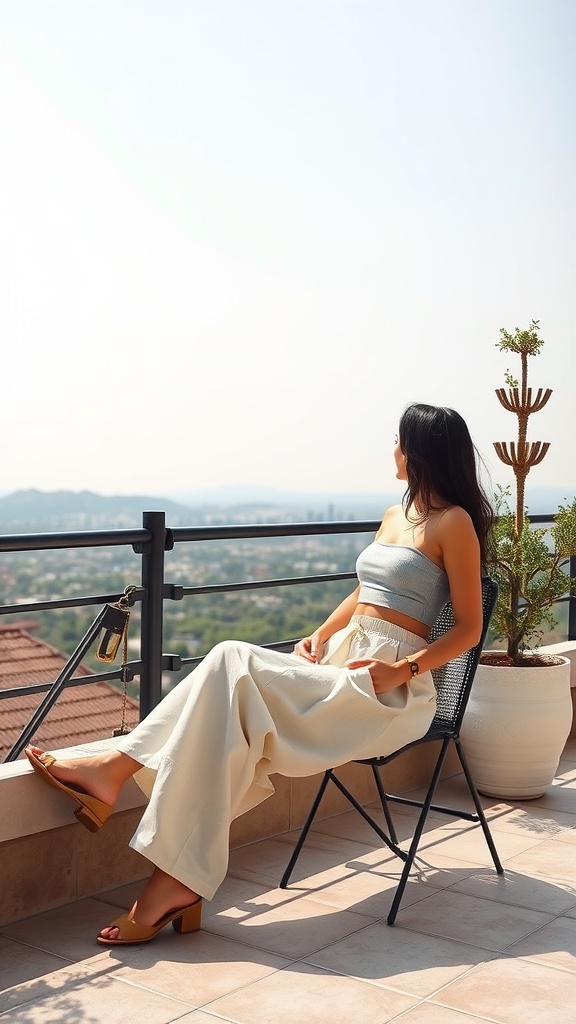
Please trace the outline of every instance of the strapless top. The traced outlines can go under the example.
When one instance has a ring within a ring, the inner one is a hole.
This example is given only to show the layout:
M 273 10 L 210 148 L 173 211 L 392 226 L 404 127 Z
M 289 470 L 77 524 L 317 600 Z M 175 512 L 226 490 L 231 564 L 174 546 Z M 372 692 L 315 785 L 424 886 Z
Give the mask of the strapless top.
M 392 609 L 423 623 L 431 626 L 450 597 L 447 573 L 417 549 L 409 546 L 382 543 L 375 540 L 357 558 L 356 569 L 360 587 L 358 602 Z

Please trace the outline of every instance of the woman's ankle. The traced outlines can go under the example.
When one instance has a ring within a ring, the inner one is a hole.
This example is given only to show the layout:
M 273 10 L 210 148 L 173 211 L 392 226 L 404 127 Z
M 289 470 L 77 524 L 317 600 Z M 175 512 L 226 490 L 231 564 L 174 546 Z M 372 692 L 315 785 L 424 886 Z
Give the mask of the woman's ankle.
M 143 765 L 122 751 L 110 751 L 102 756 L 102 769 L 107 773 L 109 777 L 118 781 L 121 785 L 136 773 Z

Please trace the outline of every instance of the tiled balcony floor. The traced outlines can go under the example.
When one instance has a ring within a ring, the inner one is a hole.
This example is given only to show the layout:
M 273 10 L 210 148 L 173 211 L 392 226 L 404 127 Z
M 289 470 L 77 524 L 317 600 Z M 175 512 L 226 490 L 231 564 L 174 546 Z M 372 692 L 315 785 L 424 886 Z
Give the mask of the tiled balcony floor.
M 398 872 L 397 861 L 376 845 L 377 838 L 353 811 L 319 823 L 305 846 L 288 891 L 276 888 L 295 837 L 293 833 L 233 850 L 228 877 L 212 903 L 205 905 L 202 932 L 182 937 L 167 927 L 152 944 L 107 950 L 93 941 L 98 930 L 131 903 L 137 887 L 126 887 L 0 928 L 0 1019 L 15 1024 L 123 1024 L 134 1021 L 140 1024 L 215 1024 L 224 1020 L 245 1024 L 281 1024 L 286 1021 L 313 1024 L 470 1024 L 487 1021 L 503 1024 L 574 1024 L 576 996 L 576 741 L 569 742 L 553 787 L 540 800 L 510 805 L 483 797 L 495 841 L 507 872 L 502 879 L 496 875 L 480 828 L 433 814 L 421 847 L 417 872 L 407 887 L 395 928 L 387 927 L 386 918 Z M 460 776 L 441 785 L 445 802 L 466 799 Z M 401 836 L 409 837 L 413 811 L 393 807 Z

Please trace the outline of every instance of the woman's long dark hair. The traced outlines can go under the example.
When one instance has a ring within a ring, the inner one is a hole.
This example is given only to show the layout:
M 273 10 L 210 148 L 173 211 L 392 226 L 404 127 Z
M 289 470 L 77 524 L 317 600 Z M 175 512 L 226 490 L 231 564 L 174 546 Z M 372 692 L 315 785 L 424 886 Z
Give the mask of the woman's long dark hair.
M 430 512 L 446 505 L 458 505 L 465 509 L 471 517 L 480 545 L 482 564 L 486 563 L 494 514 L 490 503 L 480 483 L 478 469 L 479 455 L 473 443 L 464 419 L 453 409 L 415 403 L 408 406 L 403 413 L 399 425 L 399 445 L 406 459 L 407 489 L 403 498 L 404 510 L 413 506 L 424 519 Z

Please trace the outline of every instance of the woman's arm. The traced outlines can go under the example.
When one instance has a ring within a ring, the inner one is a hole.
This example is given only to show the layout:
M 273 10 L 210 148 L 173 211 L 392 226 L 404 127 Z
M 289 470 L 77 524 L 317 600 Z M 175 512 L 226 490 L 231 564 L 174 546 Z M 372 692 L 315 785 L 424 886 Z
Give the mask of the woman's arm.
M 462 508 L 455 507 L 448 510 L 439 522 L 437 537 L 449 583 L 450 595 L 454 616 L 454 626 L 437 640 L 411 655 L 411 659 L 418 663 L 420 673 L 440 667 L 475 645 L 480 638 L 482 626 L 482 599 L 480 553 L 479 543 L 470 518 Z M 349 668 L 369 667 L 376 693 L 381 693 L 408 682 L 411 678 L 411 669 L 404 658 L 392 665 L 374 659 L 348 662 Z
M 355 610 L 358 601 L 359 585 L 353 593 L 343 600 L 340 604 L 320 626 L 308 637 L 302 639 L 294 646 L 294 653 L 311 662 L 316 662 L 320 651 L 325 642 L 337 631 L 347 625 Z

